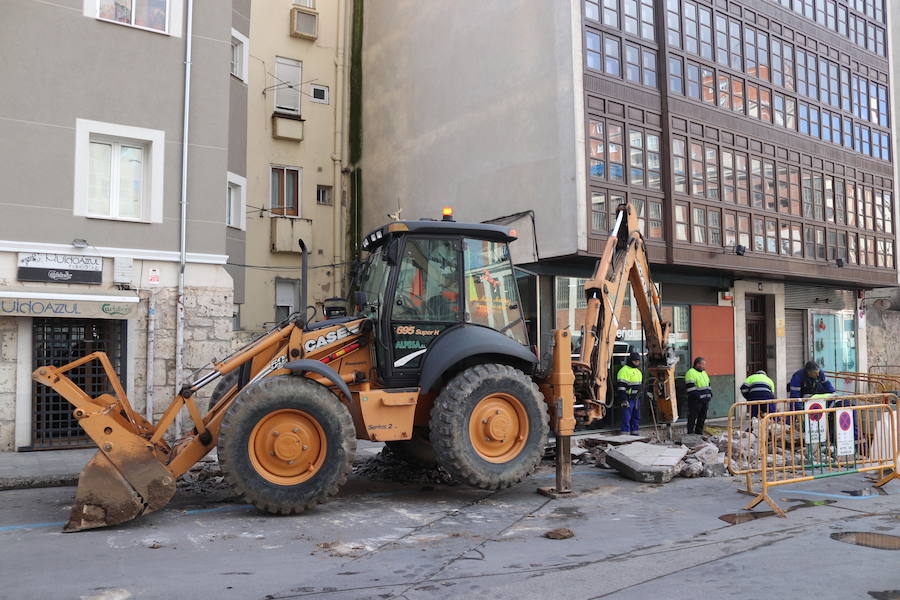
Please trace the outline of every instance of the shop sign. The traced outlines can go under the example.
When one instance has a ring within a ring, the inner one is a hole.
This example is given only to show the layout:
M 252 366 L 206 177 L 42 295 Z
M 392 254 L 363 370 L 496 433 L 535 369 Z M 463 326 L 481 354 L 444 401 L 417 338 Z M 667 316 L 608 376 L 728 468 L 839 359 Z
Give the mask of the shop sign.
M 0 298 L 0 316 L 56 317 L 71 318 L 94 318 L 117 319 L 128 318 L 135 315 L 138 302 L 119 301 L 111 302 L 56 299 L 30 298 Z
M 102 282 L 102 271 L 103 261 L 102 257 L 96 256 L 72 255 L 32 252 L 30 253 L 18 253 L 18 265 L 17 280 L 22 281 L 53 282 L 60 283 L 79 283 L 98 284 Z

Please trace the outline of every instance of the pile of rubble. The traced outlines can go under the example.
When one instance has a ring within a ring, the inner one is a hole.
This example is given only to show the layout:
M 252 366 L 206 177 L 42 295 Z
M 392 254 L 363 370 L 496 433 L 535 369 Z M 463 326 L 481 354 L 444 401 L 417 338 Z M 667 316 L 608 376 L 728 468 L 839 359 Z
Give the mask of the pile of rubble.
M 604 469 L 616 469 L 626 476 L 639 481 L 653 483 L 666 483 L 676 476 L 688 478 L 701 477 L 716 477 L 728 475 L 725 460 L 729 440 L 726 433 L 716 436 L 684 435 L 680 444 L 647 443 L 642 438 L 631 436 L 608 436 L 600 435 L 581 438 L 572 450 L 573 464 L 591 464 Z M 749 438 L 740 443 L 734 439 L 733 446 L 734 457 L 741 450 L 745 450 L 745 460 L 754 460 L 758 455 L 758 445 L 755 434 L 744 433 L 753 437 L 753 445 Z M 615 440 L 616 437 L 630 437 L 634 440 Z
M 230 486 L 225 482 L 217 460 L 216 453 L 212 452 L 193 465 L 191 469 L 179 478 L 177 482 L 177 490 L 181 493 L 206 496 L 216 492 L 221 493 L 230 492 Z
M 439 484 L 451 486 L 459 484 L 451 474 L 437 464 L 432 464 L 411 460 L 391 450 L 390 446 L 386 445 L 379 454 L 366 461 L 358 463 L 353 466 L 353 474 L 362 477 L 373 480 L 412 484 Z

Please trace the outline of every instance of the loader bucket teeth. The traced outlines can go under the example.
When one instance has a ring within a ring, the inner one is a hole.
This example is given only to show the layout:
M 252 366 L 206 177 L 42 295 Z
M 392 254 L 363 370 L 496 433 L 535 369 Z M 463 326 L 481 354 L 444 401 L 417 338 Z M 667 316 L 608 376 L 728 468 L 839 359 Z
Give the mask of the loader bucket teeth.
M 74 505 L 63 531 L 72 532 L 119 524 L 164 507 L 175 493 L 175 481 L 171 474 L 152 456 L 147 456 L 143 460 L 132 458 L 119 462 L 122 472 L 102 451 L 98 451 L 81 472 Z

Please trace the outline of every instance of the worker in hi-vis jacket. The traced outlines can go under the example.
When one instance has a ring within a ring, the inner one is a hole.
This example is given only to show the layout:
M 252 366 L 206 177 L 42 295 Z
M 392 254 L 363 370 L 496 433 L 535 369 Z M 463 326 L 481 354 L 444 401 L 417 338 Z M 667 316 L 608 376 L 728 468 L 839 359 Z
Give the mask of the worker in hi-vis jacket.
M 769 378 L 764 370 L 759 370 L 747 377 L 741 386 L 740 391 L 745 400 L 750 401 L 755 401 L 774 400 L 775 396 L 774 391 L 775 385 L 771 378 Z M 775 412 L 775 403 L 769 403 L 765 405 L 755 404 L 750 406 L 750 413 L 751 417 L 758 417 L 767 412 Z M 766 410 L 761 410 L 764 405 Z
M 642 373 L 640 369 L 640 353 L 631 351 L 625 364 L 618 370 L 617 377 L 616 397 L 622 409 L 621 425 L 620 430 L 623 434 L 637 435 L 639 430 L 640 412 L 640 393 L 642 381 Z
M 831 383 L 820 369 L 818 364 L 814 361 L 807 361 L 803 368 L 796 371 L 792 376 L 788 386 L 789 396 L 792 398 L 804 398 L 819 394 L 832 394 L 836 391 Z M 803 410 L 804 403 L 800 401 L 792 403 L 792 410 Z
M 687 434 L 702 434 L 707 414 L 709 403 L 712 397 L 709 374 L 706 370 L 706 360 L 702 357 L 696 357 L 693 362 L 693 366 L 685 373 L 685 382 L 688 401 Z

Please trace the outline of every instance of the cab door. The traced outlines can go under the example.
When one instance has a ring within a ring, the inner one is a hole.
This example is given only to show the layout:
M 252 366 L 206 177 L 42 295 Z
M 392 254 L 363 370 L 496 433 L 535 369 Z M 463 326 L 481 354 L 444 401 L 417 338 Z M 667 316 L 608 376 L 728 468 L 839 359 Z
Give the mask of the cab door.
M 460 294 L 462 277 L 461 268 L 461 241 L 457 238 L 411 237 L 405 239 L 399 257 L 390 305 L 389 330 L 386 337 L 388 341 L 385 380 L 392 387 L 417 384 L 424 355 L 432 342 L 445 330 L 463 320 L 463 300 Z

